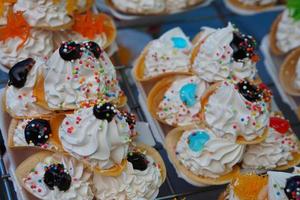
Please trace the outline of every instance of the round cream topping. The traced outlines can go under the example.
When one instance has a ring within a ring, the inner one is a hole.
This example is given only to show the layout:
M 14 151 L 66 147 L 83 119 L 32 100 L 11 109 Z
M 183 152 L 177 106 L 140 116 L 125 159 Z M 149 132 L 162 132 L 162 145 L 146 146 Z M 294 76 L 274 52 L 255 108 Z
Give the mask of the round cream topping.
M 67 157 L 60 155 L 56 154 L 54 159 L 51 157 L 47 157 L 44 161 L 37 164 L 30 174 L 23 180 L 26 187 L 31 192 L 37 197 L 44 200 L 81 200 L 85 199 L 88 200 L 92 200 L 94 196 L 91 189 L 89 181 L 91 174 L 85 171 L 83 164 L 77 161 L 73 158 Z M 71 184 L 70 188 L 66 191 L 60 191 L 55 185 L 53 190 L 49 189 L 47 185 L 44 183 L 43 179 L 45 172 L 45 167 L 58 162 L 63 164 L 66 171 L 72 178 Z
M 255 102 L 251 102 L 244 98 L 235 87 L 236 86 L 228 81 L 223 81 L 219 87 L 216 90 L 209 98 L 207 105 L 205 107 L 205 119 L 207 123 L 215 132 L 218 136 L 223 137 L 228 137 L 232 139 L 236 139 L 240 134 L 245 140 L 249 141 L 253 140 L 257 137 L 261 136 L 264 132 L 269 123 L 269 116 L 270 114 L 268 110 L 269 105 L 263 100 Z
M 130 131 L 129 126 L 124 117 L 122 117 L 118 112 L 111 122 L 104 120 L 100 120 L 95 117 L 93 113 L 93 107 L 76 110 L 74 114 L 70 114 L 66 116 L 59 129 L 59 136 L 64 149 L 76 158 L 86 160 L 91 166 L 103 169 L 108 169 L 112 167 L 116 164 L 121 164 L 122 160 L 127 157 L 128 149 L 128 145 L 130 141 Z
M 124 12 L 128 11 L 132 12 L 141 13 L 160 13 L 164 11 L 166 6 L 164 1 L 162 0 L 112 0 L 112 1 L 116 7 Z
M 277 27 L 276 38 L 276 44 L 279 49 L 283 52 L 286 53 L 291 50 L 300 46 L 300 20 L 296 21 L 289 15 L 289 10 L 285 9 L 279 22 Z
M 295 82 L 295 86 L 298 88 L 300 88 L 300 59 L 299 57 L 296 67 L 296 73 Z
M 18 46 L 22 43 L 22 39 L 18 37 L 10 38 L 5 41 L 0 41 L 0 62 L 2 65 L 10 67 L 20 61 L 28 58 L 29 57 L 35 58 L 36 57 L 48 57 L 53 51 L 52 33 L 48 31 L 45 31 L 37 29 L 31 29 L 30 34 L 28 38 L 22 46 L 18 49 Z
M 35 85 L 37 78 L 37 77 L 40 73 L 43 67 L 44 63 L 42 60 L 38 60 L 35 64 L 31 69 L 28 74 L 27 77 L 25 84 L 22 88 L 17 88 L 12 85 L 8 86 L 7 85 L 5 96 L 5 104 L 7 108 L 11 112 L 15 115 L 19 117 L 31 117 L 44 115 L 50 113 L 50 111 L 43 108 L 36 104 L 36 99 L 33 95 L 33 89 Z
M 177 27 L 163 34 L 160 38 L 153 41 L 146 47 L 145 63 L 144 76 L 147 77 L 152 77 L 163 74 L 167 72 L 189 72 L 189 65 L 188 67 L 189 60 L 189 55 L 191 48 L 191 44 L 188 37 L 183 33 L 181 29 Z
M 160 170 L 153 160 L 150 156 L 146 156 L 148 162 L 149 161 L 147 169 L 143 171 L 138 170 L 134 169 L 132 164 L 129 162 L 127 163 L 127 167 L 120 176 L 116 177 L 102 176 L 98 174 L 94 174 L 93 180 L 93 184 L 95 188 L 95 195 L 98 200 L 116 200 L 114 199 L 123 200 L 154 200 L 158 194 L 159 188 L 162 183 Z
M 99 98 L 109 100 L 117 100 L 121 92 L 117 81 L 114 67 L 105 52 L 102 52 L 99 59 L 96 59 L 89 50 L 84 50 L 81 58 L 71 61 L 67 61 L 61 58 L 58 49 L 50 58 L 46 64 L 48 66 L 44 84 L 45 92 L 45 98 L 50 108 L 55 109 L 72 109 L 79 108 L 81 103 L 85 101 L 95 101 Z
M 25 129 L 28 123 L 30 123 L 32 119 L 25 119 L 23 120 L 19 120 L 15 129 L 14 128 L 13 141 L 15 146 L 34 146 L 34 144 L 32 143 L 28 144 L 26 141 L 25 136 Z M 58 147 L 53 144 L 49 142 L 47 142 L 41 146 L 39 147 L 44 148 L 49 150 L 53 150 L 57 151 L 58 149 Z
M 50 0 L 18 0 L 14 5 L 14 11 L 24 11 L 23 15 L 30 26 L 35 27 L 55 27 L 62 26 L 71 22 L 72 18 L 68 15 L 65 6 L 65 2 L 67 1 L 59 1 L 59 3 L 54 3 L 54 1 Z
M 273 128 L 269 127 L 268 136 L 264 142 L 258 144 L 252 145 L 248 145 L 245 152 L 243 162 L 243 168 L 260 169 L 273 169 L 280 166 L 287 165 L 289 161 L 293 160 L 292 152 L 299 152 L 297 145 L 298 141 L 294 134 L 289 132 L 282 134 L 278 132 Z
M 288 200 L 288 199 L 283 189 L 285 187 L 287 179 L 293 176 L 295 176 L 295 174 L 282 172 L 268 171 L 268 196 L 269 200 Z
M 245 149 L 244 145 L 235 144 L 232 140 L 217 137 L 212 131 L 208 129 L 199 128 L 183 132 L 181 137 L 177 144 L 176 149 L 177 159 L 188 169 L 193 173 L 197 175 L 213 178 L 217 178 L 221 176 L 231 172 L 234 165 L 241 161 Z
M 174 81 L 170 87 L 166 92 L 163 99 L 160 103 L 158 107 L 159 107 L 159 112 L 157 112 L 158 117 L 163 120 L 170 125 L 177 125 L 182 126 L 191 124 L 194 122 L 199 120 L 199 113 L 201 110 L 201 104 L 200 100 L 203 94 L 208 86 L 206 82 L 200 79 L 195 76 L 189 76 L 191 77 L 179 78 Z
M 193 71 L 197 73 L 199 77 L 209 82 L 214 82 L 218 81 L 223 80 L 230 76 L 234 76 L 239 79 L 250 78 L 248 79 L 253 79 L 256 73 L 256 64 L 248 58 L 245 58 L 241 61 L 235 61 L 232 56 L 234 51 L 230 45 L 233 39 L 233 34 L 235 30 L 231 24 L 229 23 L 227 27 L 221 29 L 217 29 L 201 41 L 199 41 L 201 44 L 194 61 L 192 64 Z
M 266 5 L 270 4 L 275 3 L 278 1 L 276 0 L 240 0 L 238 1 L 246 5 Z

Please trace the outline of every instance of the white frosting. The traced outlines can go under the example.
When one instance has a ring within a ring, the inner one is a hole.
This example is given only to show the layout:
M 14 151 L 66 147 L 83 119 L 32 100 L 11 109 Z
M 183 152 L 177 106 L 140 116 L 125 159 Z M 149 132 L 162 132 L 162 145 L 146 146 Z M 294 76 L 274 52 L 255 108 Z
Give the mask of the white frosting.
M 177 28 L 172 29 L 164 34 L 158 39 L 151 42 L 147 47 L 147 51 L 145 57 L 145 62 L 144 77 L 151 77 L 159 75 L 168 72 L 189 72 L 189 65 L 188 67 L 189 60 L 189 55 L 191 48 L 191 44 L 188 37 L 183 33 L 181 29 L 177 27 Z M 179 39 L 186 45 L 182 48 L 178 48 L 173 40 Z
M 84 199 L 88 200 L 92 200 L 94 196 L 91 189 L 90 185 L 89 180 L 91 174 L 85 171 L 82 163 L 80 163 L 73 158 L 66 157 L 59 155 L 59 160 L 55 159 L 55 161 L 52 157 L 48 157 L 42 162 L 38 163 L 34 170 L 23 180 L 27 190 L 31 191 L 34 195 L 40 199 L 47 200 L 80 200 Z M 58 162 L 62 163 L 67 172 L 72 178 L 71 184 L 70 188 L 66 191 L 61 191 L 54 185 L 54 190 L 50 190 L 46 184 L 44 183 L 43 179 L 45 172 L 45 167 Z M 32 188 L 32 185 L 37 186 Z
M 122 160 L 127 157 L 128 148 L 128 144 L 130 140 L 130 131 L 129 126 L 124 118 L 117 114 L 111 122 L 104 120 L 100 120 L 95 117 L 93 113 L 93 107 L 89 108 L 76 110 L 74 114 L 70 114 L 66 116 L 59 129 L 59 136 L 64 149 L 72 155 L 79 159 L 87 160 L 93 167 L 97 167 L 103 169 L 108 169 L 117 164 L 121 164 Z
M 269 127 L 269 131 L 268 136 L 264 142 L 255 145 L 251 145 L 247 146 L 246 153 L 245 151 L 243 162 L 243 168 L 262 169 L 273 169 L 280 166 L 287 165 L 289 161 L 293 160 L 292 152 L 299 152 L 297 145 L 298 141 L 294 134 L 289 132 L 282 134 L 278 132 L 273 128 Z
M 2 65 L 11 67 L 12 66 L 16 63 L 29 57 L 47 57 L 51 54 L 53 50 L 52 33 L 48 31 L 46 31 L 35 29 L 31 29 L 30 34 L 28 38 L 25 42 L 23 46 L 21 46 L 18 50 L 18 46 L 22 43 L 22 39 L 17 37 L 7 39 L 6 41 L 0 41 L 0 62 Z
M 279 49 L 283 52 L 286 53 L 291 50 L 300 46 L 300 20 L 296 21 L 290 16 L 289 15 L 289 10 L 285 9 L 283 13 L 277 28 L 276 37 L 276 44 Z
M 128 12 L 143 13 L 159 13 L 164 12 L 166 6 L 164 1 L 162 0 L 112 0 L 112 1 L 117 8 L 124 12 Z
M 12 85 L 8 86 L 7 86 L 5 98 L 5 103 L 7 108 L 15 115 L 19 117 L 30 117 L 39 116 L 50 113 L 50 111 L 43 108 L 36 104 L 36 99 L 33 95 L 33 89 L 35 85 L 37 77 L 44 66 L 43 67 L 44 63 L 42 60 L 37 60 L 36 64 L 35 64 L 29 72 L 27 76 L 27 79 L 24 86 L 21 88 L 17 88 Z
M 300 88 L 300 59 L 299 57 L 296 67 L 296 73 L 295 82 L 295 86 L 298 88 Z
M 214 93 L 210 96 L 207 104 L 205 107 L 205 119 L 209 126 L 220 136 L 224 137 L 229 137 L 233 139 L 240 135 L 246 140 L 249 141 L 253 140 L 257 137 L 262 135 L 269 122 L 269 112 L 268 110 L 269 104 L 263 101 L 251 102 L 244 98 L 235 87 L 235 85 L 231 83 L 223 81 Z
M 295 175 L 295 174 L 288 173 L 282 172 L 277 172 L 269 171 L 268 174 L 268 196 L 269 200 L 288 200 L 288 199 L 283 189 L 284 188 L 286 184 L 286 180 L 291 177 Z
M 117 100 L 121 91 L 118 84 L 114 67 L 105 52 L 102 52 L 99 59 L 97 59 L 91 55 L 90 51 L 86 50 L 83 53 L 80 59 L 77 59 L 73 62 L 62 59 L 58 49 L 50 58 L 47 63 L 47 73 L 44 84 L 45 92 L 45 98 L 50 108 L 55 109 L 70 109 L 79 108 L 81 102 L 86 101 L 94 101 L 100 98 L 110 100 Z
M 66 1 L 59 1 L 59 3 L 55 3 L 51 0 L 18 0 L 14 5 L 14 11 L 24 11 L 23 15 L 30 26 L 35 27 L 55 27 L 62 26 L 71 22 L 73 20 L 72 19 L 67 13 L 65 6 Z
M 234 76 L 240 79 L 248 78 L 253 79 L 256 73 L 256 64 L 248 58 L 246 58 L 241 61 L 234 61 L 232 57 L 233 53 L 233 49 L 230 45 L 233 39 L 233 32 L 235 31 L 232 25 L 229 23 L 227 27 L 220 29 L 216 29 L 213 33 L 211 28 L 209 30 L 210 34 L 205 38 L 201 41 L 199 41 L 200 45 L 200 48 L 192 65 L 193 70 L 197 73 L 199 77 L 209 82 L 214 82 L 218 81 L 223 80 L 230 76 Z
M 178 142 L 176 148 L 177 159 L 188 169 L 194 174 L 212 178 L 217 178 L 221 176 L 231 172 L 234 165 L 241 161 L 245 149 L 244 145 L 235 144 L 232 140 L 225 139 L 217 137 L 211 130 L 207 129 L 203 129 L 199 128 L 193 130 L 185 131 Z M 199 151 L 195 151 L 190 148 L 189 143 L 189 136 L 196 132 L 204 132 L 210 137 L 207 141 L 203 143 L 203 148 Z
M 152 158 L 146 155 L 147 160 L 149 161 L 147 169 L 143 171 L 133 169 L 132 163 L 128 162 L 127 167 L 120 176 L 116 177 L 100 176 L 102 175 L 95 174 L 93 178 L 93 184 L 95 188 L 95 195 L 98 200 L 113 200 L 117 199 L 120 200 L 154 200 L 158 193 L 159 188 L 162 183 L 162 179 L 161 174 L 159 169 Z
M 199 113 L 201 110 L 201 104 L 200 100 L 203 94 L 208 86 L 206 82 L 200 79 L 195 76 L 183 78 L 175 80 L 170 87 L 166 92 L 163 99 L 158 106 L 160 111 L 156 113 L 159 117 L 170 125 L 177 125 L 182 126 L 191 124 L 195 121 L 199 121 Z M 195 104 L 191 107 L 184 104 L 180 97 L 180 90 L 186 85 L 191 83 L 197 86 L 196 93 L 196 97 Z
M 276 0 L 240 0 L 238 1 L 246 5 L 251 5 L 260 6 L 264 6 L 270 4 L 275 3 L 278 1 Z
M 26 141 L 25 136 L 25 128 L 28 123 L 31 122 L 32 119 L 26 119 L 22 120 L 19 120 L 15 129 L 14 130 L 13 141 L 15 146 L 34 146 L 34 144 L 32 143 L 28 144 Z M 47 142 L 41 146 L 39 147 L 44 148 L 50 150 L 58 150 L 58 147 L 49 142 Z

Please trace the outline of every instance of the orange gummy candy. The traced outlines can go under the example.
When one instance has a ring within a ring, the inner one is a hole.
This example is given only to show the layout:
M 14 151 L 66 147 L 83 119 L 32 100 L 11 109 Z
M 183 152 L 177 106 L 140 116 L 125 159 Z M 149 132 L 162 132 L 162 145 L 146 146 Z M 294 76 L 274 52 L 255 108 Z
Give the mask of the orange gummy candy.
M 234 192 L 239 199 L 242 200 L 257 200 L 257 196 L 261 190 L 267 183 L 268 179 L 267 180 L 267 176 L 260 176 L 255 174 L 249 173 L 247 174 L 240 174 L 235 180 L 233 184 L 233 188 Z
M 0 41 L 4 41 L 8 39 L 9 38 L 18 37 L 22 39 L 22 43 L 17 47 L 18 49 L 23 46 L 26 41 L 28 38 L 30 31 L 30 27 L 26 21 L 23 16 L 23 13 L 19 11 L 15 13 L 11 10 L 13 9 L 9 9 L 7 19 L 7 23 L 5 26 L 1 27 L 0 28 Z
M 94 39 L 97 35 L 103 33 L 110 34 L 113 29 L 109 23 L 109 18 L 104 14 L 93 15 L 89 10 L 86 14 L 76 14 L 74 17 L 75 21 L 73 26 L 72 29 L 76 32 L 80 33 L 82 36 L 90 39 Z

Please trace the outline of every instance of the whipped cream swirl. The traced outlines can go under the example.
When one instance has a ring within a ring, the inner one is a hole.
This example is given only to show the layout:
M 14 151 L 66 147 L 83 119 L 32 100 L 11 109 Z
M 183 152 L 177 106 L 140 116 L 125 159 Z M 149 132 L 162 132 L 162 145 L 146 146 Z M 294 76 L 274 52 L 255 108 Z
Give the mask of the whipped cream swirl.
M 126 12 L 141 13 L 151 13 L 155 14 L 156 13 L 160 13 L 164 11 L 166 6 L 164 1 L 162 0 L 119 0 L 112 0 L 112 1 L 117 8 L 126 13 Z

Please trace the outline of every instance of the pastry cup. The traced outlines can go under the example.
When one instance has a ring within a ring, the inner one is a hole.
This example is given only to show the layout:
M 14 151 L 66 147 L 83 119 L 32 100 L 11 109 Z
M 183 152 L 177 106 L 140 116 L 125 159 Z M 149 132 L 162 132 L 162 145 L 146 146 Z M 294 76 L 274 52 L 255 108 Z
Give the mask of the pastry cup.
M 44 81 L 44 76 L 45 75 L 41 74 L 36 82 L 35 86 L 33 90 L 33 96 L 37 97 L 36 98 L 36 103 L 46 109 L 51 110 L 58 110 L 49 107 L 47 102 L 45 98 Z M 122 94 L 117 101 L 115 101 L 111 102 L 117 105 L 117 107 L 121 107 L 125 106 L 127 102 L 127 97 L 124 95 L 126 94 Z M 61 111 L 63 111 L 74 110 L 78 108 L 77 106 L 71 106 L 67 108 L 62 108 Z M 84 103 L 86 102 L 81 102 Z
M 205 119 L 205 108 L 209 100 L 209 98 L 218 88 L 221 84 L 221 82 L 217 82 L 209 87 L 203 95 L 201 101 L 201 118 L 206 124 Z M 268 128 L 265 128 L 263 134 L 255 139 L 250 141 L 248 141 L 243 137 L 240 134 L 237 138 L 236 143 L 241 144 L 257 144 L 263 141 L 267 138 L 268 132 Z M 209 127 L 210 127 L 207 123 L 206 125 Z
M 162 158 L 158 152 L 157 150 L 156 150 L 152 147 L 143 143 L 138 143 L 134 145 L 138 150 L 142 152 L 146 152 L 146 155 L 150 156 L 155 162 L 155 163 L 159 165 L 162 181 L 162 185 L 165 180 L 167 175 L 166 168 L 164 162 Z
M 43 148 L 39 146 L 16 146 L 13 141 L 14 131 L 17 125 L 18 121 L 17 119 L 13 119 L 11 122 L 9 129 L 8 140 L 8 146 L 12 148 L 20 148 L 18 149 L 25 148 L 35 148 L 52 151 L 55 152 L 64 152 L 65 154 L 69 154 L 68 153 L 64 151 L 63 146 L 59 138 L 59 128 L 65 117 L 65 115 L 61 114 L 57 115 L 55 115 L 48 119 L 50 122 L 51 132 L 52 136 L 49 139 L 49 143 L 55 145 L 56 148 L 48 149 Z M 102 169 L 98 167 L 94 167 L 90 164 L 88 160 L 82 159 L 81 160 L 85 165 L 87 167 L 91 170 L 97 173 L 101 174 L 105 176 L 119 176 L 125 168 L 127 165 L 127 160 L 125 159 L 119 164 L 117 164 L 111 168 L 107 169 Z
M 255 12 L 263 11 L 270 8 L 274 7 L 276 4 L 275 2 L 264 5 L 248 5 L 243 3 L 238 0 L 228 0 L 230 4 L 231 3 L 234 6 L 240 9 L 251 11 L 257 11 Z
M 149 93 L 147 99 L 147 103 L 148 109 L 152 116 L 154 118 L 158 121 L 169 126 L 171 126 L 165 121 L 159 118 L 160 117 L 156 114 L 159 110 L 159 105 L 160 103 L 163 99 L 166 92 L 170 87 L 175 80 L 182 77 L 189 77 L 186 75 L 187 76 L 181 75 L 177 75 L 179 76 L 173 76 L 167 77 L 163 79 L 156 83 Z M 171 127 L 176 127 L 179 125 L 175 124 Z M 201 120 L 200 117 L 200 112 L 199 115 L 199 121 Z
M 278 17 L 277 15 L 277 17 L 272 24 L 271 28 L 270 33 L 269 39 L 270 49 L 273 54 L 277 56 L 284 55 L 285 53 L 280 50 L 277 45 L 277 41 L 276 36 L 278 26 L 280 21 L 281 21 L 282 15 L 281 13 Z
M 165 77 L 167 77 L 177 75 L 191 75 L 193 74 L 189 71 L 183 71 L 165 72 L 165 73 L 150 77 L 146 77 L 144 76 L 145 64 L 145 58 L 146 56 L 151 43 L 150 42 L 144 49 L 135 62 L 134 70 L 134 74 L 135 78 L 137 81 L 145 83 L 146 82 L 153 81 L 155 82 Z
M 222 185 L 228 183 L 238 174 L 240 170 L 239 166 L 235 165 L 230 173 L 221 176 L 217 178 L 213 178 L 201 176 L 199 176 L 193 173 L 180 163 L 180 162 L 177 158 L 175 149 L 176 149 L 177 142 L 178 142 L 182 135 L 186 130 L 190 130 L 195 128 L 204 127 L 206 126 L 203 124 L 199 124 L 197 125 L 192 125 L 183 127 L 179 127 L 174 129 L 167 134 L 165 141 L 165 148 L 167 151 L 169 159 L 177 171 L 181 172 L 187 180 L 189 182 L 193 182 L 198 184 L 211 185 Z
M 300 48 L 298 48 L 290 53 L 285 59 L 283 63 L 280 68 L 279 76 L 279 80 L 280 80 L 282 86 L 287 93 L 294 96 L 300 96 L 300 88 L 297 88 L 295 85 L 296 73 L 296 69 L 297 63 L 300 58 Z

